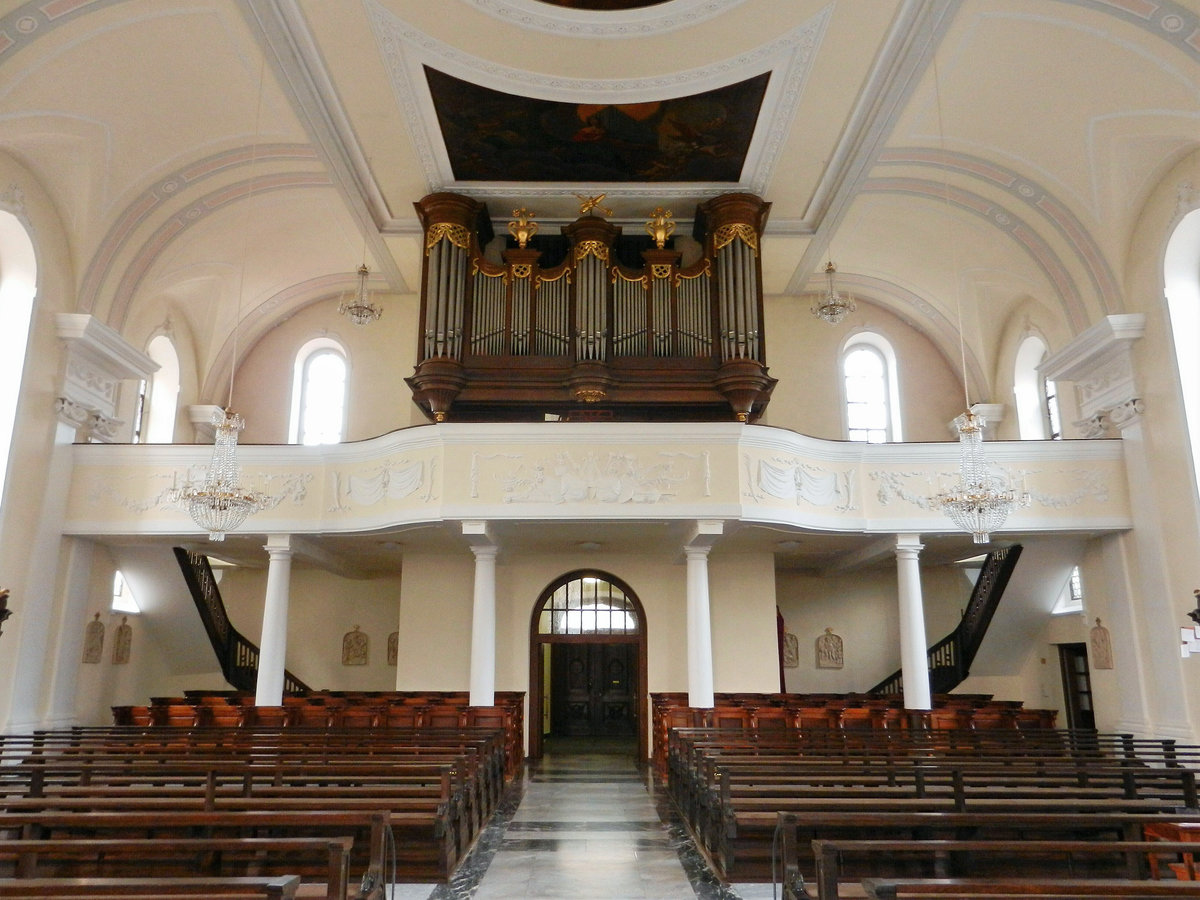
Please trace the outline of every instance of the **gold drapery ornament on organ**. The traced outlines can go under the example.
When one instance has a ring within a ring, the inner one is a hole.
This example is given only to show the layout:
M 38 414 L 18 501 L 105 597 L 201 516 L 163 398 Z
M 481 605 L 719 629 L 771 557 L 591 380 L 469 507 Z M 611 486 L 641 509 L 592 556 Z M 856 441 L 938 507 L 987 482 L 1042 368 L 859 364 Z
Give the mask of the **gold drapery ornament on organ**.
M 470 232 L 466 227 L 453 223 L 434 223 L 429 227 L 426 237 L 425 255 L 428 256 L 432 248 L 443 238 L 447 239 L 453 244 L 464 250 L 470 250 Z

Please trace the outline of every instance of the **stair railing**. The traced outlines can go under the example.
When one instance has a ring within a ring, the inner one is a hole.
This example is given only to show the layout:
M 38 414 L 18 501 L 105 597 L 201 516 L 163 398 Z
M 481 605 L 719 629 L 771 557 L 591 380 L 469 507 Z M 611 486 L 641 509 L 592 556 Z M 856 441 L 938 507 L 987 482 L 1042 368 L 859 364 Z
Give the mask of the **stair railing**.
M 258 646 L 243 636 L 230 622 L 211 566 L 206 556 L 175 546 L 174 552 L 221 667 L 224 678 L 237 690 L 252 691 L 256 689 L 260 652 Z M 310 687 L 285 668 L 283 689 L 285 693 L 307 692 Z
M 956 629 L 927 650 L 930 677 L 930 693 L 947 693 L 965 680 L 1022 551 L 1021 544 L 1005 548 L 1000 548 L 989 553 L 982 566 L 966 608 Z M 903 694 L 902 669 L 897 671 L 868 690 L 869 694 Z

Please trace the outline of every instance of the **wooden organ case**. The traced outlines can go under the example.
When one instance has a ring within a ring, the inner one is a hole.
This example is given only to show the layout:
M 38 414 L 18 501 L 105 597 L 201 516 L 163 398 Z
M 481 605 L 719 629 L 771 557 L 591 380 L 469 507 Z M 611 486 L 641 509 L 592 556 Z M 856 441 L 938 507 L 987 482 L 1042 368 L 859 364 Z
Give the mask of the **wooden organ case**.
M 698 206 L 693 237 L 703 246 L 702 258 L 684 267 L 681 253 L 667 245 L 661 219 L 655 245 L 640 252 L 644 264 L 634 269 L 616 259 L 621 228 L 591 213 L 561 228 L 568 247 L 562 262 L 542 268 L 543 252 L 525 241 L 538 227 L 532 222 L 496 264 L 483 255 L 493 233 L 485 205 L 460 194 L 434 193 L 415 204 L 424 232 L 419 361 L 407 382 L 417 403 L 433 421 L 527 421 L 543 419 L 641 421 L 754 421 L 762 414 L 775 383 L 765 364 L 759 242 L 771 205 L 748 193 L 719 196 Z

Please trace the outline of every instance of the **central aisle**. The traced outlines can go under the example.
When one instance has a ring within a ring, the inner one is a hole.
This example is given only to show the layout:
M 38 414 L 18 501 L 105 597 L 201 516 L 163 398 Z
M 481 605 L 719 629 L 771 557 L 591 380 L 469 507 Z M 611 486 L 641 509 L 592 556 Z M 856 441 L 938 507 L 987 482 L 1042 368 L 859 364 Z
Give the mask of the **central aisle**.
M 722 886 L 712 875 L 651 775 L 638 771 L 633 743 L 622 739 L 578 739 L 556 743 L 547 739 L 544 758 L 529 764 L 523 789 L 512 792 L 448 886 L 397 885 L 392 900 L 551 900 L 557 898 L 612 900 L 756 900 L 773 897 L 771 885 Z

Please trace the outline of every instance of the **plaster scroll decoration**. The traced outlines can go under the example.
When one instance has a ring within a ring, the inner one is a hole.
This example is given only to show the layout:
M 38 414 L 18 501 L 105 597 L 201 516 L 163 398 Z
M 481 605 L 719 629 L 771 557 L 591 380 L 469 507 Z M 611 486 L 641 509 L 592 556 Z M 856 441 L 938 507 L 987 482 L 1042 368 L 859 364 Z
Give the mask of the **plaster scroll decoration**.
M 688 473 L 677 469 L 677 460 L 670 458 L 664 462 L 641 462 L 633 454 L 614 452 L 588 452 L 578 459 L 568 451 L 560 451 L 552 458 L 529 463 L 520 463 L 502 478 L 504 502 L 545 503 L 560 504 L 590 502 L 619 504 L 632 503 L 644 504 L 659 503 L 675 496 L 674 487 L 688 480 Z
M 796 503 L 805 502 L 815 506 L 832 506 L 839 511 L 848 511 L 854 509 L 853 502 L 849 489 L 851 481 L 850 473 L 831 471 L 793 459 L 774 457 L 769 460 L 759 460 L 757 484 L 758 488 L 767 495 Z
M 868 476 L 879 483 L 877 496 L 879 504 L 887 507 L 895 497 L 927 511 L 934 508 L 931 495 L 932 482 L 927 473 L 911 472 L 883 471 L 871 471 Z M 905 486 L 905 479 L 920 478 L 926 486 L 920 493 L 914 493 Z
M 469 473 L 470 499 L 479 499 L 480 495 L 479 490 L 480 464 L 481 460 L 506 459 L 521 459 L 521 454 L 480 454 L 476 452 L 472 453 Z
M 1080 437 L 1087 439 L 1099 439 L 1108 437 L 1108 418 L 1106 413 L 1101 412 L 1073 423 L 1080 432 Z
M 1077 505 L 1090 498 L 1106 504 L 1110 498 L 1109 488 L 1097 472 L 1085 469 L 1075 469 L 1056 473 L 1048 481 L 1053 484 L 1061 484 L 1072 480 L 1079 485 L 1075 490 L 1065 494 L 1053 495 L 1030 491 L 1030 496 L 1035 503 L 1049 508 L 1060 509 Z M 1023 478 L 1038 472 L 1030 470 L 1021 472 Z
M 1118 430 L 1140 423 L 1144 413 L 1144 404 L 1140 398 L 1131 398 L 1113 407 L 1108 413 L 1109 419 Z
M 55 412 L 60 421 L 75 428 L 86 428 L 93 410 L 65 396 L 55 398 Z
M 422 486 L 425 480 L 425 465 L 423 461 L 402 460 L 396 461 L 388 460 L 365 475 L 346 475 L 342 486 L 346 497 L 354 504 L 360 506 L 372 506 L 384 500 L 399 500 L 415 494 Z
M 108 417 L 97 411 L 93 411 L 88 418 L 87 426 L 92 437 L 103 443 L 110 443 L 116 440 L 119 428 L 124 424 L 124 420 Z

